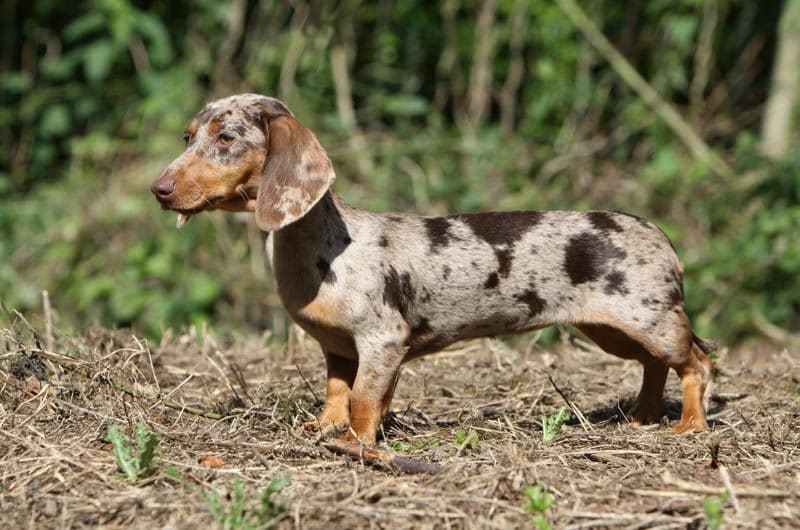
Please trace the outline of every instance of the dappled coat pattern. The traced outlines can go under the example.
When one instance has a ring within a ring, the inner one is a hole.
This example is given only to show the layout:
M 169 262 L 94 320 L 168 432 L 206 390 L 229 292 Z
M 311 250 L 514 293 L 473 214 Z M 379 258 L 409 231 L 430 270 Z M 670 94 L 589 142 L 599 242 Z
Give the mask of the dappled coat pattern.
M 328 365 L 327 397 L 322 413 L 308 428 L 341 429 L 346 438 L 373 444 L 382 418 L 387 413 L 402 362 L 437 351 L 462 339 L 528 331 L 559 323 L 574 325 L 607 352 L 642 363 L 644 370 L 642 388 L 632 415 L 634 425 L 660 421 L 663 413 L 663 391 L 669 367 L 675 369 L 683 384 L 683 411 L 676 432 L 706 428 L 705 409 L 711 380 L 710 345 L 693 335 L 685 310 L 681 264 L 668 238 L 653 223 L 624 213 L 551 211 L 478 213 L 438 217 L 374 213 L 346 206 L 329 188 L 336 177 L 331 162 L 312 132 L 300 124 L 283 104 L 272 98 L 245 93 L 208 104 L 187 127 L 187 150 L 168 167 L 152 188 L 164 208 L 179 212 L 179 226 L 199 211 L 218 208 L 253 212 L 265 239 L 280 298 L 295 321 L 319 341 Z

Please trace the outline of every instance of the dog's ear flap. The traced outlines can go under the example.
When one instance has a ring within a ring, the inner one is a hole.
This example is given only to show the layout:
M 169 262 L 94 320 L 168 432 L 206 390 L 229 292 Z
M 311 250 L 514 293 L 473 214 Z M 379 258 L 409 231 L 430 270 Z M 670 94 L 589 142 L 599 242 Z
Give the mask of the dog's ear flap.
M 322 197 L 335 179 L 333 167 L 326 153 L 313 133 L 297 121 L 288 112 L 275 115 L 267 114 L 264 128 L 268 148 L 259 186 L 255 209 L 255 216 L 258 227 L 264 231 L 272 231 L 280 229 L 304 216 Z

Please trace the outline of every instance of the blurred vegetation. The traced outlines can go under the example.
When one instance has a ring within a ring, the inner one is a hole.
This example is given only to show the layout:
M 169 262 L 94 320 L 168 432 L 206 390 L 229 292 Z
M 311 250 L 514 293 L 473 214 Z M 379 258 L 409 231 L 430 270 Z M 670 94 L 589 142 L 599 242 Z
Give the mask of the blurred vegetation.
M 550 0 L 307 2 L 93 0 L 72 4 L 47 0 L 24 2 L 4 0 L 0 58 L 0 299 L 23 312 L 41 312 L 41 290 L 48 289 L 60 326 L 131 325 L 154 337 L 166 328 L 207 321 L 217 328 L 284 329 L 286 322 L 264 265 L 259 233 L 246 217 L 221 213 L 198 215 L 181 231 L 173 230 L 174 216 L 161 211 L 148 192 L 149 184 L 182 148 L 181 129 L 207 99 L 247 90 L 281 97 L 322 140 L 338 169 L 337 191 L 355 206 L 427 213 L 482 209 L 617 209 L 654 219 L 673 239 L 686 266 L 687 305 L 700 334 L 731 344 L 761 334 L 780 342 L 800 326 L 800 151 L 794 135 L 787 154 L 766 159 L 759 146 L 760 129 L 778 43 L 782 3 L 739 0 L 592 0 L 579 3 L 602 32 L 644 78 L 734 170 L 718 175 L 697 159 L 576 28 L 557 3 Z

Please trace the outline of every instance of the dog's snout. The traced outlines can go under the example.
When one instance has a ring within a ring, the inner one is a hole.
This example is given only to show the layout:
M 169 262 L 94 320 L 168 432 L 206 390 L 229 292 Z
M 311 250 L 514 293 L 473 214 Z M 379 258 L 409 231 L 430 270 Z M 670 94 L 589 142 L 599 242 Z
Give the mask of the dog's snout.
M 157 198 L 161 199 L 166 198 L 171 195 L 175 188 L 175 180 L 171 178 L 165 178 L 163 177 L 156 180 L 151 187 L 151 191 Z

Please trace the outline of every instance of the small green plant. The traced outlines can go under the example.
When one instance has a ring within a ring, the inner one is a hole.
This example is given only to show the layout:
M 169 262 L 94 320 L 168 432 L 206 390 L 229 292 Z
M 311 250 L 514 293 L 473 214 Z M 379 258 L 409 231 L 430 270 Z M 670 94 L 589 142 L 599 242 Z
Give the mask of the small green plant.
M 401 441 L 399 441 L 394 444 L 393 443 L 392 449 L 397 452 L 409 452 L 413 449 L 412 448 L 411 444 Z
M 442 442 L 437 437 L 425 440 L 418 440 L 413 443 L 414 444 L 403 441 L 399 441 L 392 445 L 392 449 L 397 452 L 401 452 L 405 453 L 419 451 L 424 451 L 424 450 L 440 446 Z
M 136 443 L 137 447 L 135 453 L 130 438 L 122 433 L 115 424 L 108 427 L 108 437 L 112 445 L 112 450 L 115 456 L 118 469 L 125 474 L 128 479 L 135 481 L 150 476 L 155 470 L 154 461 L 155 451 L 158 441 L 158 435 L 148 430 L 147 425 L 139 421 L 136 428 Z
M 724 520 L 724 506 L 727 502 L 728 498 L 726 493 L 718 497 L 704 497 L 703 502 L 706 524 L 709 530 L 718 530 L 722 527 Z
M 460 430 L 455 433 L 455 443 L 459 448 L 466 443 L 466 446 L 473 450 L 478 450 L 480 447 L 480 443 L 477 434 L 473 432 L 469 433 L 469 436 L 464 430 Z
M 260 493 L 258 504 L 249 509 L 247 505 L 248 500 L 245 494 L 244 487 L 240 481 L 234 482 L 230 502 L 225 503 L 216 491 L 210 492 L 207 496 L 209 507 L 217 522 L 226 530 L 247 530 L 261 528 L 270 528 L 274 526 L 287 510 L 284 504 L 272 501 L 272 495 L 279 492 L 289 483 L 289 478 L 276 478 Z
M 523 491 L 526 499 L 522 506 L 522 508 L 532 514 L 532 521 L 535 526 L 541 530 L 551 530 L 552 527 L 546 517 L 547 510 L 551 507 L 555 500 L 554 494 L 549 493 L 540 486 L 537 485 L 532 487 L 528 487 Z
M 570 419 L 570 415 L 566 406 L 562 406 L 558 412 L 558 413 L 553 416 L 542 415 L 542 420 L 543 438 L 544 442 L 549 442 L 556 438 L 563 424 Z

